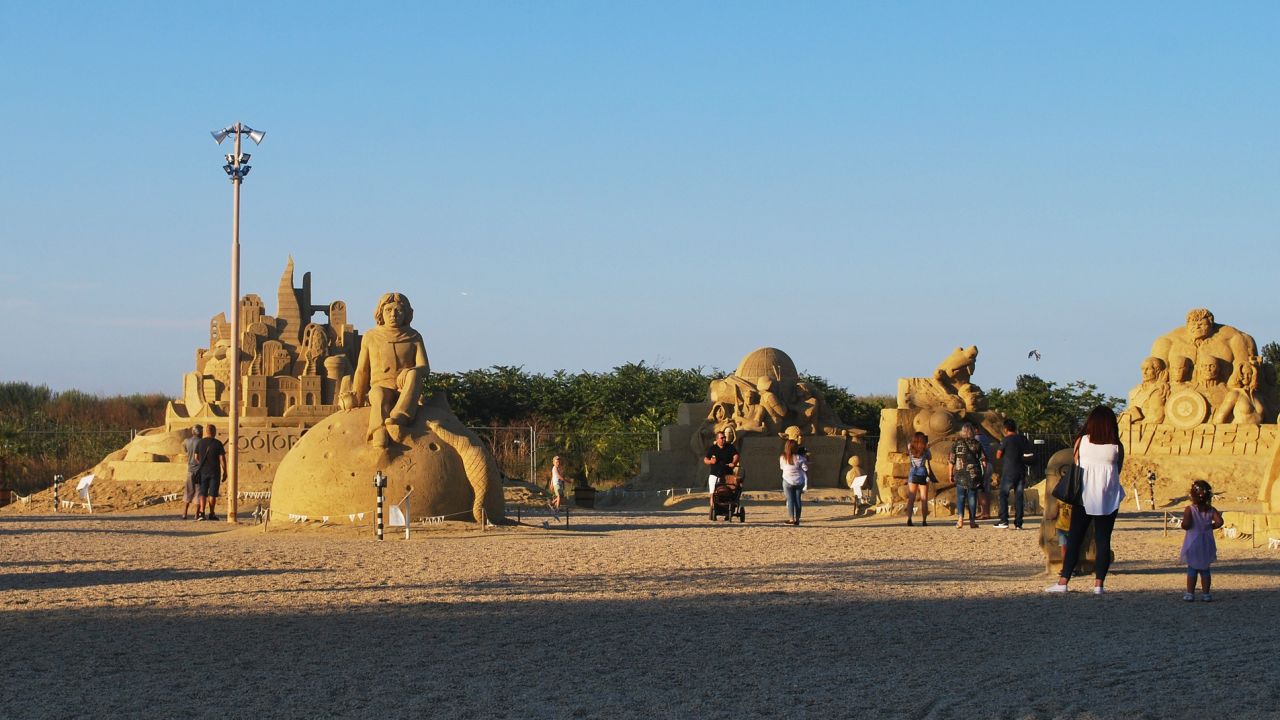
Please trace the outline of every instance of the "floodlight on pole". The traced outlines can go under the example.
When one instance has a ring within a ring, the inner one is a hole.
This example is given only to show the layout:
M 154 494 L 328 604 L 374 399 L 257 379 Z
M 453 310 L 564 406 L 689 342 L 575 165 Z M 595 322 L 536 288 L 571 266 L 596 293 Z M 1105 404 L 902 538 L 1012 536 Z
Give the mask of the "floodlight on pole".
M 240 311 L 239 268 L 239 236 L 240 192 L 242 181 L 252 168 L 248 164 L 251 155 L 241 152 L 241 138 L 245 135 L 259 145 L 265 136 L 265 132 L 254 130 L 238 122 L 210 133 L 219 145 L 229 136 L 234 135 L 234 151 L 225 156 L 226 163 L 223 168 L 233 185 L 232 247 L 231 252 L 231 305 L 230 340 L 228 350 L 230 395 L 229 400 L 229 427 L 227 447 L 227 487 L 228 502 L 225 514 L 228 522 L 235 523 L 238 506 L 238 448 L 241 384 L 240 361 L 241 318 Z

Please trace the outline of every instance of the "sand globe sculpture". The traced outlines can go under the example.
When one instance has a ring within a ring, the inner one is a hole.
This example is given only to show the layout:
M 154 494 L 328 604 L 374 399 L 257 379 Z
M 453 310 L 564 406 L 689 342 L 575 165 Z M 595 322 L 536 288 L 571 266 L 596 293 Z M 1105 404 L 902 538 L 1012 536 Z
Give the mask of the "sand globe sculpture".
M 381 296 L 375 312 L 376 327 L 364 336 L 349 396 L 339 399 L 344 408 L 312 427 L 283 459 L 276 474 L 271 502 L 271 521 L 339 519 L 374 510 L 373 476 L 379 470 L 387 476 L 387 502 L 397 502 L 412 490 L 410 502 L 412 518 L 437 517 L 494 522 L 503 521 L 503 498 L 500 472 L 486 445 L 453 414 L 442 392 L 422 401 L 423 383 L 430 371 L 423 337 L 410 326 L 414 311 L 407 297 L 397 292 Z
M 717 432 L 724 432 L 740 450 L 739 476 L 750 489 L 774 488 L 783 437 L 799 438 L 810 453 L 810 487 L 838 487 L 851 481 L 846 478 L 851 461 L 859 468 L 867 466 L 871 458 L 862 439 L 865 431 L 843 424 L 831 409 L 817 386 L 801 378 L 792 359 L 782 349 L 761 347 L 745 355 L 733 373 L 710 382 L 706 402 L 681 404 L 677 413 L 678 423 L 662 429 L 662 450 L 642 454 L 640 475 L 632 481 L 639 486 L 705 486 L 706 470 L 701 458 Z

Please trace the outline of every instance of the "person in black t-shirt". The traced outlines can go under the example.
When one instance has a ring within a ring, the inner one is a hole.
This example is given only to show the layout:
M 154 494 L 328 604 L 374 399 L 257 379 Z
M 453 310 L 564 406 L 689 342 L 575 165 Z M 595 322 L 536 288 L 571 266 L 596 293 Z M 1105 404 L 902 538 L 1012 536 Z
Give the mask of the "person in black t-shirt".
M 735 446 L 727 441 L 727 437 L 724 431 L 717 431 L 714 443 L 707 449 L 704 459 L 704 464 L 709 466 L 710 473 L 708 479 L 709 492 L 711 496 L 710 503 L 714 508 L 714 495 L 715 487 L 727 476 L 733 474 L 733 468 L 738 465 L 739 457 L 738 451 Z
M 222 442 L 216 439 L 216 427 L 211 423 L 205 427 L 205 437 L 197 444 L 195 453 L 198 469 L 201 492 L 204 502 L 203 509 L 198 509 L 196 520 L 217 520 L 214 510 L 219 491 L 220 482 L 227 475 L 227 464 L 225 448 Z
M 1004 422 L 1004 437 L 995 456 L 1002 462 L 1002 471 L 999 492 L 999 520 L 995 528 L 1008 528 L 1008 507 L 1010 494 L 1014 494 L 1015 508 L 1014 528 L 1022 530 L 1024 511 L 1024 492 L 1026 485 L 1029 465 L 1035 460 L 1032 446 L 1025 436 L 1019 433 L 1015 421 L 1007 418 Z

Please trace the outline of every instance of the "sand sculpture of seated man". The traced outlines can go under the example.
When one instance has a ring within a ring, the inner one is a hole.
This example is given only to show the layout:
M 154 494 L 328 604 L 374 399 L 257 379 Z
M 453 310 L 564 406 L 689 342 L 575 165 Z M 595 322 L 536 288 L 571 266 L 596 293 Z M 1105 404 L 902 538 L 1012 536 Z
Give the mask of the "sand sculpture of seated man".
M 1258 354 L 1255 341 L 1252 337 L 1231 326 L 1217 324 L 1212 313 L 1203 307 L 1188 311 L 1185 326 L 1174 329 L 1157 339 L 1153 344 L 1151 355 L 1164 360 L 1169 371 L 1171 383 L 1185 382 L 1198 367 L 1209 357 L 1231 366 L 1231 372 Z
M 1131 422 L 1160 423 L 1164 421 L 1166 404 L 1170 395 L 1169 374 L 1165 361 L 1157 357 L 1148 357 L 1141 365 L 1142 383 L 1129 393 L 1129 406 L 1126 412 Z
M 762 403 L 759 392 L 755 390 L 748 390 L 743 403 L 735 407 L 732 422 L 738 429 L 751 432 L 766 432 L 770 424 L 773 420 Z
M 363 339 L 352 388 L 357 406 L 363 406 L 366 399 L 371 406 L 369 427 L 366 439 L 375 446 L 385 447 L 389 440 L 399 440 L 402 427 L 412 422 L 416 416 L 418 401 L 429 372 L 429 364 L 422 336 L 410 327 L 413 311 L 408 299 L 400 293 L 387 293 L 380 298 L 375 313 L 376 326 Z
M 1255 357 L 1238 366 L 1229 383 L 1229 388 L 1213 417 L 1213 422 L 1220 424 L 1259 424 L 1263 422 L 1264 406 L 1258 397 L 1259 377 L 1261 358 Z

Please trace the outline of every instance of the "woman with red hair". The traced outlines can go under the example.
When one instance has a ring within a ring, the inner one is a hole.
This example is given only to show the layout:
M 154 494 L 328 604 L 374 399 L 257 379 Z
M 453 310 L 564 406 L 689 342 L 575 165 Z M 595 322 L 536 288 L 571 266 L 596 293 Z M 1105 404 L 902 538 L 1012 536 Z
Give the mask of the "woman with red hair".
M 1082 496 L 1072 507 L 1070 527 L 1060 576 L 1056 584 L 1048 587 L 1045 591 L 1056 593 L 1064 592 L 1075 568 L 1090 525 L 1095 528 L 1096 549 L 1094 594 L 1101 595 L 1111 558 L 1111 538 L 1120 504 L 1125 494 L 1120 482 L 1120 473 L 1124 457 L 1124 448 L 1120 442 L 1117 419 L 1113 410 L 1105 406 L 1098 406 L 1091 411 L 1075 442 L 1074 460 L 1082 472 Z

